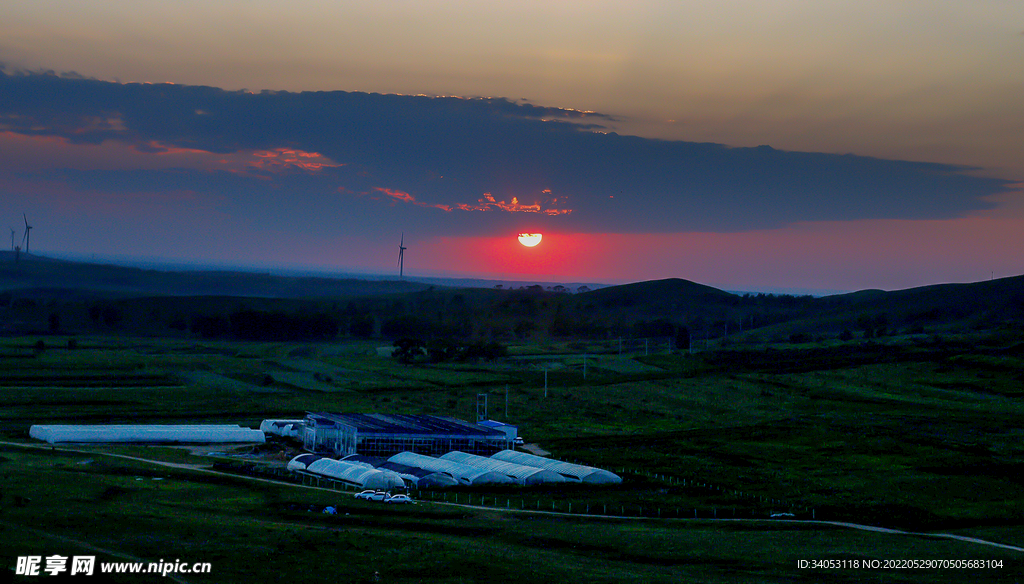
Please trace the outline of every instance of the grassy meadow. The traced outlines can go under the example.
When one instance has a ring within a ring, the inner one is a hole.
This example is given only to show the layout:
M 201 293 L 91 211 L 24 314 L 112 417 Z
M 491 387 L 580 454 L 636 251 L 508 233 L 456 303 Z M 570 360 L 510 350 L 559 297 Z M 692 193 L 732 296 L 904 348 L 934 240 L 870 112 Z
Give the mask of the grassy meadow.
M 575 342 L 537 341 L 509 345 L 509 358 L 462 364 L 400 364 L 377 349 L 387 342 L 271 343 L 118 336 L 77 336 L 72 349 L 61 336 L 0 338 L 0 439 L 29 446 L 28 426 L 49 423 L 237 423 L 254 426 L 267 417 L 299 418 L 308 410 L 426 413 L 473 419 L 477 393 L 488 393 L 490 418 L 516 423 L 524 437 L 561 457 L 623 473 L 624 485 L 604 488 L 507 489 L 459 495 L 485 498 L 484 508 L 455 507 L 440 500 L 399 509 L 354 501 L 346 494 L 104 456 L 111 453 L 205 467 L 222 458 L 193 455 L 182 449 L 135 446 L 69 450 L 0 446 L 3 486 L 0 513 L 8 569 L 19 555 L 83 552 L 94 548 L 151 561 L 174 559 L 213 562 L 213 574 L 182 576 L 185 581 L 235 582 L 268 580 L 268 574 L 303 581 L 337 573 L 352 581 L 417 582 L 470 582 L 500 578 L 543 582 L 582 577 L 598 582 L 708 582 L 821 581 L 945 582 L 965 579 L 999 582 L 1024 578 L 1023 553 L 937 538 L 854 531 L 814 522 L 792 523 L 766 519 L 771 512 L 792 512 L 798 518 L 862 523 L 920 532 L 954 533 L 1024 547 L 1022 392 L 1019 343 L 1010 333 L 973 333 L 939 343 L 908 337 L 809 345 L 719 344 L 699 353 L 623 353 Z M 798 570 L 799 559 L 929 559 L 1004 559 L 1004 568 L 985 570 Z M 575 512 L 572 516 L 500 511 L 505 506 Z M 599 514 L 646 515 L 643 519 L 582 517 L 585 508 Z M 274 466 L 288 458 L 282 453 L 255 462 Z M 708 521 L 736 516 L 760 519 L 744 522 Z M 338 506 L 338 516 L 319 513 L 328 504 Z
M 0 580 L 11 576 L 19 555 L 97 555 L 98 561 L 211 562 L 212 574 L 175 575 L 186 582 L 320 581 L 326 578 L 355 582 L 548 582 L 581 578 L 596 582 L 1024 582 L 1024 552 L 933 535 L 940 533 L 1024 546 L 1024 277 L 890 292 L 870 291 L 824 298 L 731 294 L 682 280 L 663 280 L 568 294 L 535 286 L 519 289 L 451 289 L 412 283 L 275 277 L 270 275 L 175 273 L 49 262 L 0 265 Z M 623 485 L 414 492 L 420 503 L 405 508 L 358 502 L 347 492 L 297 482 L 280 471 L 297 446 L 276 440 L 264 446 L 193 448 L 137 445 L 48 447 L 28 438 L 31 424 L 228 423 L 256 427 L 265 418 L 297 418 L 316 410 L 444 415 L 473 420 L 479 393 L 487 394 L 489 418 L 516 424 L 525 439 L 561 459 L 607 468 L 624 476 Z M 984 569 L 852 569 L 850 561 L 923 560 L 1001 560 L 1002 567 Z M 404 363 L 392 356 L 393 340 L 421 341 L 425 350 Z M 799 569 L 800 560 L 846 560 L 846 568 Z M 862 531 L 828 522 L 848 522 L 911 532 Z M 95 581 L 138 582 L 147 576 L 120 574 Z

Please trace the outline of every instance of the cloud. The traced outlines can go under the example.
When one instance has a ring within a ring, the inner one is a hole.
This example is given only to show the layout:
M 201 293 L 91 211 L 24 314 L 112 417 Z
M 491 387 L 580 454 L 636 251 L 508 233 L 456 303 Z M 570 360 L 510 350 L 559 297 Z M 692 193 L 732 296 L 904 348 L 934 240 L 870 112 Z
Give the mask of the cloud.
M 155 156 L 168 151 L 197 151 L 232 161 L 219 169 L 37 170 L 37 180 L 56 177 L 85 189 L 173 188 L 234 198 L 240 208 L 250 198 L 266 198 L 257 208 L 271 212 L 287 212 L 284 205 L 272 211 L 271 199 L 375 218 L 369 222 L 347 215 L 349 225 L 380 225 L 380 215 L 445 234 L 482 234 L 505 228 L 515 231 L 526 217 L 531 227 L 583 232 L 622 232 L 739 231 L 774 228 L 800 222 L 875 219 L 950 219 L 993 207 L 992 196 L 1009 189 L 1009 181 L 977 176 L 973 168 L 944 164 L 879 159 L 862 156 L 780 151 L 769 147 L 733 148 L 717 144 L 645 139 L 608 132 L 611 115 L 542 106 L 500 98 L 458 98 L 340 92 L 227 91 L 218 88 L 167 84 L 122 84 L 48 72 L 0 71 L 0 130 L 27 136 L 59 137 L 70 145 L 118 142 Z

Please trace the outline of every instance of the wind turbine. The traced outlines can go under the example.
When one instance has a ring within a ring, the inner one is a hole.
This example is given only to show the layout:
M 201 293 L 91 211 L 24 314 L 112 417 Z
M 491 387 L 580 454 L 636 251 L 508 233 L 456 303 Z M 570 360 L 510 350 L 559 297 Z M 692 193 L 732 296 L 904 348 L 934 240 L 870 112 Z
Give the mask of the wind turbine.
M 23 212 L 23 216 L 25 224 L 25 233 L 23 239 L 25 253 L 28 254 L 29 250 L 30 232 L 33 227 L 27 223 L 27 217 Z
M 404 251 L 407 249 L 404 245 L 404 233 L 403 231 L 399 249 L 398 260 L 398 265 L 400 269 L 400 278 L 404 278 Z

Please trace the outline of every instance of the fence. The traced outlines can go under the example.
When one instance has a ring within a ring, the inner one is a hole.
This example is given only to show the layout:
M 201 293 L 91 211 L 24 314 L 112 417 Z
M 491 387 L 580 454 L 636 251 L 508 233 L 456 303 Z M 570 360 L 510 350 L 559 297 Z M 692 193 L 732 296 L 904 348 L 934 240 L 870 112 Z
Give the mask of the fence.
M 512 496 L 451 491 L 415 491 L 414 499 L 496 509 L 544 512 L 586 516 L 626 517 L 675 519 L 763 519 L 779 512 L 789 513 L 795 518 L 816 519 L 815 509 L 801 509 L 783 508 L 767 511 L 757 507 L 725 506 L 684 507 L 677 505 L 661 505 L 651 502 L 639 504 L 575 501 L 549 497 Z
M 735 504 L 692 507 L 646 501 L 635 503 L 573 500 L 547 493 L 524 492 L 515 494 L 474 493 L 456 490 L 444 491 L 409 489 L 413 499 L 508 510 L 537 511 L 579 515 L 646 518 L 749 519 L 770 517 L 776 513 L 790 513 L 794 518 L 816 519 L 817 512 L 814 508 L 794 505 L 783 500 L 721 486 L 693 478 L 683 478 L 643 471 L 620 469 L 620 473 L 643 477 L 672 486 L 702 489 L 737 499 Z M 341 492 L 355 490 L 359 488 L 328 477 L 260 465 L 242 465 L 218 462 L 213 469 L 277 480 Z

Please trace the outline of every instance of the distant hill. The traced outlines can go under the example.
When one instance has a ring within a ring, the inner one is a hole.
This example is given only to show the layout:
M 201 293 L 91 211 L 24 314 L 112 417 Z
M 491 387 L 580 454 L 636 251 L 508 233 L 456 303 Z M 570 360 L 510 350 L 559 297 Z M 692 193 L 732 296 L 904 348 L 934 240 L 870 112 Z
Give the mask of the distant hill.
M 735 302 L 739 296 L 715 288 L 679 278 L 666 279 L 640 282 L 603 288 L 586 293 L 586 298 L 606 307 L 614 307 L 618 308 L 640 306 L 651 308 L 676 306 L 684 304 L 715 304 Z
M 572 294 L 563 286 L 492 287 L 447 287 L 423 281 L 269 274 L 239 271 L 175 271 L 58 260 L 22 253 L 16 262 L 12 252 L 0 252 L 0 329 L 11 331 L 41 330 L 84 331 L 127 330 L 143 334 L 165 334 L 206 319 L 227 319 L 240 310 L 282 311 L 292 314 L 328 314 L 339 323 L 341 334 L 393 336 L 519 338 L 598 338 L 667 336 L 685 328 L 705 342 L 722 338 L 763 342 L 866 338 L 909 333 L 937 333 L 1021 326 L 1024 321 L 1024 276 L 966 284 L 943 284 L 897 291 L 869 290 L 823 297 L 764 294 L 735 294 L 679 278 L 632 283 Z M 96 311 L 107 310 L 111 318 L 104 320 Z M 59 322 L 47 322 L 53 314 Z
M 825 314 L 844 314 L 850 317 L 858 315 L 884 315 L 886 319 L 896 323 L 906 324 L 915 323 L 920 324 L 972 320 L 983 323 L 1024 317 L 1024 276 L 1011 277 L 965 284 L 943 284 L 886 292 L 873 290 L 833 296 L 819 299 Z
M 313 298 L 366 296 L 413 292 L 430 288 L 429 284 L 400 280 L 376 280 L 345 278 L 283 276 L 264 273 L 237 271 L 168 271 L 111 265 L 58 260 L 22 253 L 16 262 L 13 252 L 3 252 L 0 256 L 0 291 L 35 290 L 42 296 L 65 295 L 68 290 L 76 290 L 76 297 L 90 293 L 120 296 L 226 296 L 272 298 Z

